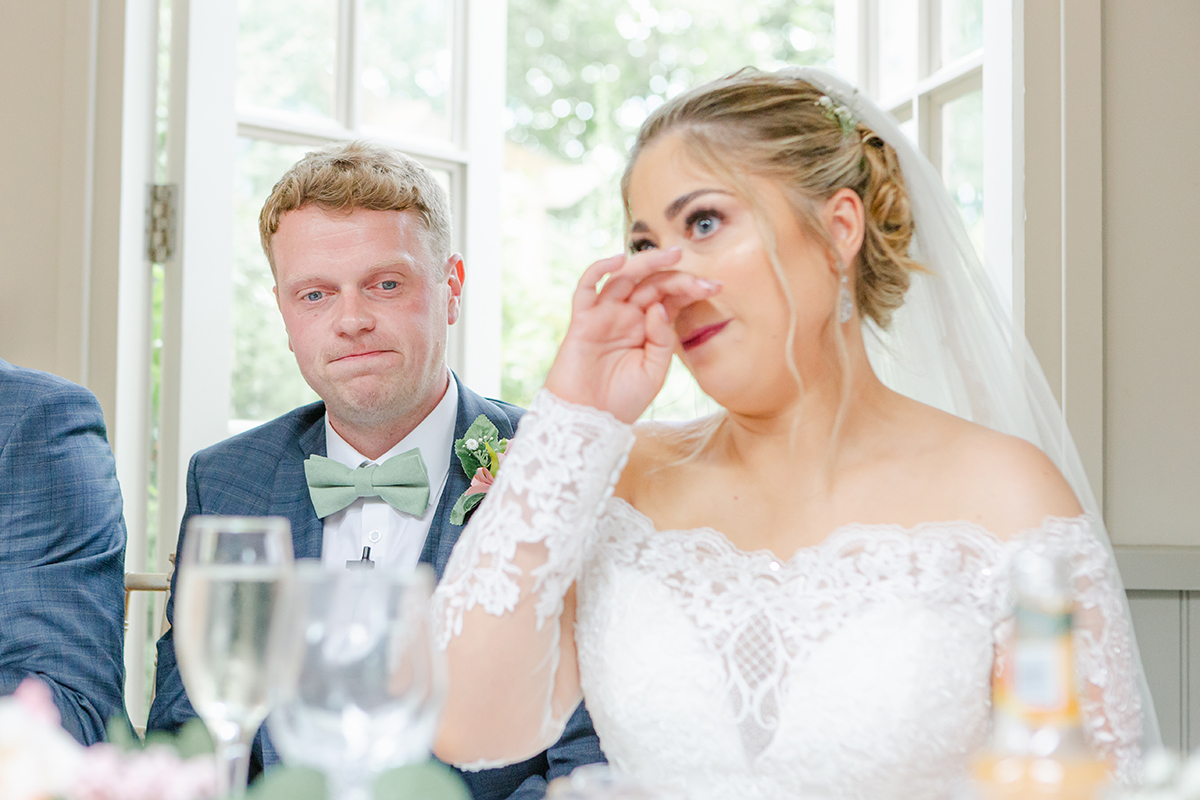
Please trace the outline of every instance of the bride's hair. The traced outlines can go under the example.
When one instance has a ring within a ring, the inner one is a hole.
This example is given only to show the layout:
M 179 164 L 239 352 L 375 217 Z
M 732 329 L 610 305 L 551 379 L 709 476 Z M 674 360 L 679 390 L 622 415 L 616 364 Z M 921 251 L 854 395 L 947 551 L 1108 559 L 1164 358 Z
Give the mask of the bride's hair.
M 787 292 L 774 244 L 774 231 L 742 175 L 749 174 L 777 181 L 807 231 L 823 243 L 831 258 L 837 259 L 832 239 L 819 217 L 820 205 L 840 189 L 850 188 L 864 201 L 865 237 L 856 263 L 851 266 L 857 311 L 886 329 L 893 311 L 901 305 L 910 281 L 910 272 L 923 268 L 908 255 L 914 224 L 896 152 L 867 127 L 833 111 L 845 98 L 825 98 L 823 91 L 784 72 L 768 73 L 748 68 L 685 92 L 656 109 L 642 126 L 621 183 L 627 218 L 629 177 L 642 149 L 666 133 L 678 134 L 696 159 L 739 192 L 754 210 L 786 296 Z

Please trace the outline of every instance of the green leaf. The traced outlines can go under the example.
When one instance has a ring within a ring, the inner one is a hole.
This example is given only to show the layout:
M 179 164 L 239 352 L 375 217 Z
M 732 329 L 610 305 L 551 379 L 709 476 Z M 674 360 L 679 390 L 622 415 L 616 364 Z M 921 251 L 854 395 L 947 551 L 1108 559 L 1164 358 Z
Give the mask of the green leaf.
M 405 766 L 385 772 L 376 780 L 374 790 L 375 800 L 472 800 L 463 779 L 451 768 L 438 762 L 431 760 L 422 764 Z
M 151 732 L 147 734 L 145 743 L 147 747 L 151 745 L 165 745 L 174 748 L 181 758 L 185 759 L 198 755 L 214 753 L 213 741 L 201 719 L 195 718 L 186 723 L 174 734 L 162 732 Z
M 462 438 L 455 440 L 454 447 L 464 471 L 468 478 L 473 477 L 477 469 L 489 465 L 486 456 L 486 450 L 482 443 L 487 442 L 498 443 L 498 428 L 485 416 L 480 414 L 467 430 Z M 465 447 L 468 439 L 477 439 L 482 444 L 474 452 Z
M 319 771 L 308 767 L 281 767 L 268 770 L 250 789 L 247 794 L 247 800 L 326 800 L 327 788 L 325 776 Z
M 465 524 L 466 517 L 482 500 L 485 496 L 485 493 L 477 493 L 469 495 L 464 494 L 459 497 L 451 511 L 450 522 L 454 525 L 461 525 Z

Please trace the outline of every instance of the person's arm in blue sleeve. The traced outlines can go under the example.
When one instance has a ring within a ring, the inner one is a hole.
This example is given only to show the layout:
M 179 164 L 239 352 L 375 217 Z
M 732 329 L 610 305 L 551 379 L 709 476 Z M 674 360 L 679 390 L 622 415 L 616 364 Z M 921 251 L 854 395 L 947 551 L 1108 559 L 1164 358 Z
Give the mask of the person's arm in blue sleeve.
M 508 800 L 540 800 L 545 797 L 549 782 L 559 777 L 568 775 L 576 768 L 587 764 L 607 762 L 585 706 L 581 702 L 568 722 L 561 739 L 544 753 L 549 766 L 544 777 L 536 775 L 527 778 Z
M 186 694 L 178 667 L 173 638 L 173 616 L 178 568 L 172 574 L 166 610 L 167 621 L 170 626 L 157 643 L 156 689 L 147 724 L 147 731 L 175 732 L 185 723 L 197 716 Z M 195 514 L 200 513 L 196 473 L 196 460 L 194 456 L 189 465 L 186 486 L 187 498 L 185 512 L 182 518 L 176 552 L 179 552 L 188 521 Z
M 89 391 L 68 382 L 38 378 L 27 381 L 9 374 L 0 386 L 7 436 L 0 444 L 0 694 L 9 694 L 29 675 L 47 683 L 61 714 L 63 727 L 85 745 L 103 739 L 107 723 L 114 717 L 128 723 L 123 696 L 124 555 L 126 538 L 121 495 L 99 403 Z

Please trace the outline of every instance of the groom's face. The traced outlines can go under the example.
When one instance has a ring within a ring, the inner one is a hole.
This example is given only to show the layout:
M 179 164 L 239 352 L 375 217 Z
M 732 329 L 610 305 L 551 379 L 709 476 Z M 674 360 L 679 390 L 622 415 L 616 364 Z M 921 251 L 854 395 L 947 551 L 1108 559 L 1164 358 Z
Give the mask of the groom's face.
M 355 209 L 345 213 L 311 205 L 285 213 L 272 240 L 276 271 L 276 296 L 301 373 L 324 402 L 336 430 L 348 425 L 363 429 L 403 427 L 405 421 L 419 422 L 441 398 L 446 386 L 445 352 L 448 326 L 458 318 L 463 275 L 462 259 L 455 255 L 444 261 L 433 257 L 428 246 L 428 232 L 416 212 Z

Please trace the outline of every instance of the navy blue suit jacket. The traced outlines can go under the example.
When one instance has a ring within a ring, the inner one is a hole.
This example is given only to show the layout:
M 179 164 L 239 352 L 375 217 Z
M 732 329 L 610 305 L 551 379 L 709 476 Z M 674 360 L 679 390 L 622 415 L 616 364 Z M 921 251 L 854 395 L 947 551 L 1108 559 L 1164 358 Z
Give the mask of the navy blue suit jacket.
M 26 676 L 38 677 L 51 688 L 64 728 L 85 745 L 101 740 L 111 717 L 127 720 L 123 697 L 124 554 L 126 539 L 122 500 L 100 406 L 89 390 L 48 373 L 16 367 L 0 359 L 0 695 L 11 693 Z
M 316 515 L 308 493 L 302 462 L 311 455 L 326 455 L 324 404 L 319 402 L 295 410 L 283 416 L 197 453 L 191 460 L 187 482 L 187 505 L 181 528 L 181 541 L 189 518 L 195 514 L 284 516 L 291 523 L 295 558 L 319 558 L 323 541 L 323 523 Z M 544 796 L 547 782 L 583 764 L 605 760 L 585 708 L 579 706 L 558 743 L 533 759 L 503 768 L 463 774 L 475 800 L 533 800 Z M 196 714 L 186 696 L 178 670 L 171 631 L 159 640 L 156 692 L 148 720 L 148 730 L 174 730 Z M 455 456 L 420 561 L 433 565 L 439 580 L 462 528 L 448 522 L 454 503 L 470 483 Z M 459 399 L 454 438 L 461 438 L 478 415 L 484 414 L 495 424 L 502 438 L 512 437 L 523 410 L 509 404 L 487 400 L 458 382 Z M 254 745 L 252 771 L 279 761 L 268 736 L 261 729 Z M 173 621 L 174 578 L 167 612 Z

